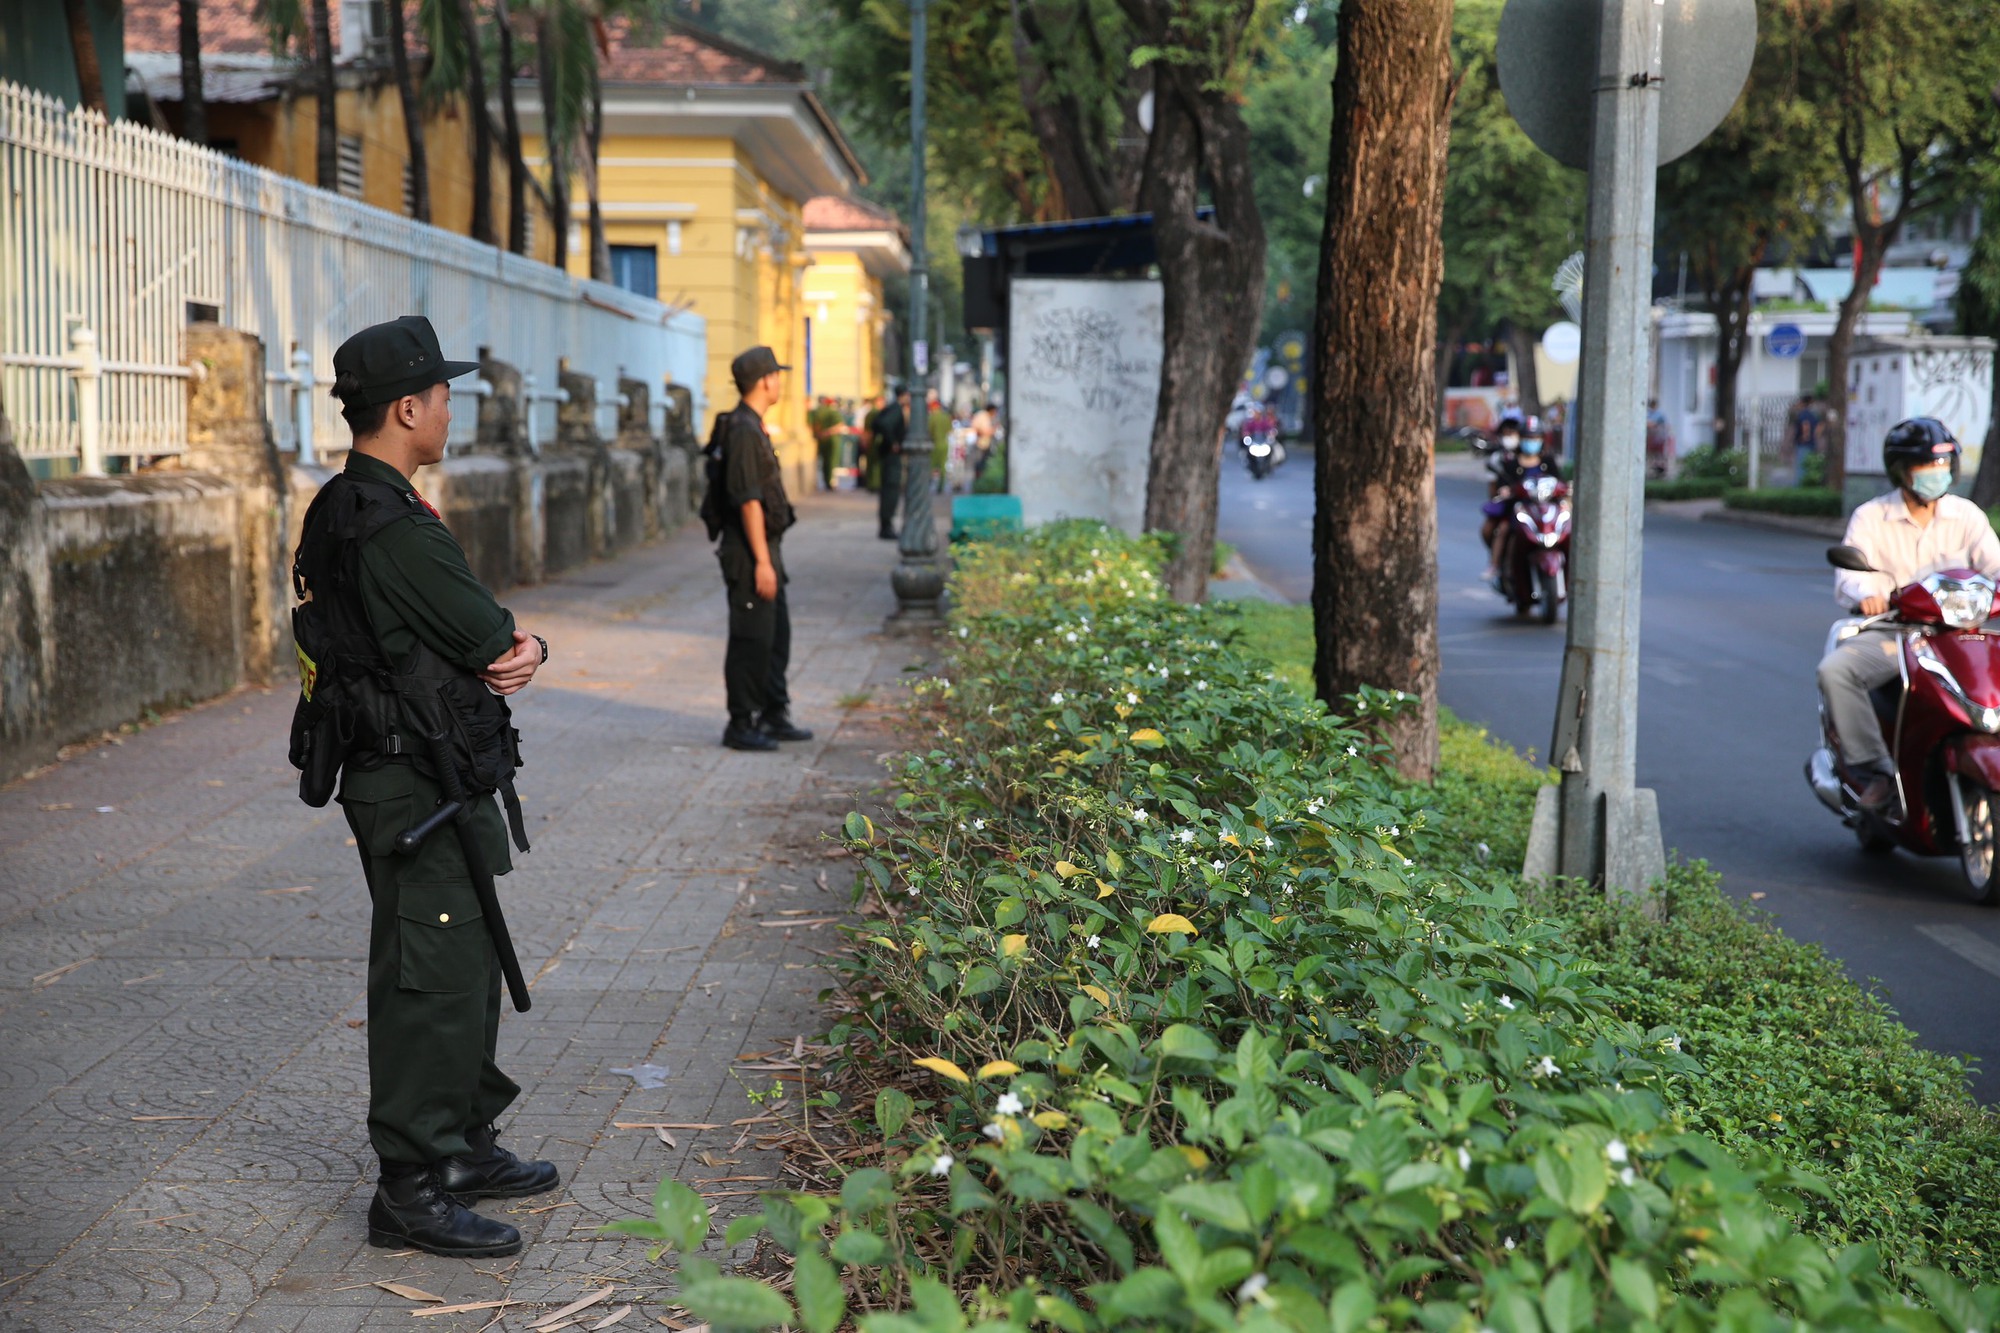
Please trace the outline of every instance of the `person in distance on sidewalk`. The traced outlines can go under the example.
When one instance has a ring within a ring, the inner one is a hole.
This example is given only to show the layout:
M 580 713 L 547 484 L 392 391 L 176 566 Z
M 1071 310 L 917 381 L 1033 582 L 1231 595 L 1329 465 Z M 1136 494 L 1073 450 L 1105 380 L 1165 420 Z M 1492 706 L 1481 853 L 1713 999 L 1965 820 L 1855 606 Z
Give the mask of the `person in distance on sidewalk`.
M 721 467 L 722 530 L 717 551 L 729 604 L 729 628 L 724 667 L 729 719 L 721 744 L 743 751 L 773 751 L 780 741 L 809 741 L 813 733 L 792 723 L 787 682 L 791 634 L 780 539 L 796 518 L 783 486 L 781 466 L 763 423 L 763 415 L 781 399 L 784 370 L 768 346 L 756 346 L 736 357 L 731 370 L 742 400 L 718 421 L 715 442 Z

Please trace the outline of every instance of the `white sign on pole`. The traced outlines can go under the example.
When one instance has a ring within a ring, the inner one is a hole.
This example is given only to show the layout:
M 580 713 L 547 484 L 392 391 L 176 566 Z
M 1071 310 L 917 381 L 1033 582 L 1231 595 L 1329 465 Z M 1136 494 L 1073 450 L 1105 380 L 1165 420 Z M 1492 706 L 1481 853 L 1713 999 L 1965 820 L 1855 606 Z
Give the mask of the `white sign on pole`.
M 1560 321 L 1548 327 L 1541 339 L 1542 349 L 1551 362 L 1558 365 L 1570 365 L 1576 363 L 1580 355 L 1582 340 L 1582 331 L 1578 324 L 1568 321 Z
M 1153 280 L 1015 279 L 1010 285 L 1008 462 L 1009 490 L 1021 499 L 1024 522 L 1034 524 L 1065 517 L 1098 518 L 1131 534 L 1142 532 L 1153 420 L 1158 392 L 1163 335 L 1161 284 Z

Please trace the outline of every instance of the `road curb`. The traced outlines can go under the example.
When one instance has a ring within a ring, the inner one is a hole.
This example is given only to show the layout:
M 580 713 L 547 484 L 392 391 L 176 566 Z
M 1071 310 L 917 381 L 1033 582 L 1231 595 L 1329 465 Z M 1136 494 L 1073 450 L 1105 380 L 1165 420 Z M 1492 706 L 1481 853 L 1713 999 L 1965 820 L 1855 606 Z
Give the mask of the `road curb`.
M 1845 535 L 1846 519 L 1777 514 L 1717 507 L 1700 515 L 1700 520 L 1837 541 Z

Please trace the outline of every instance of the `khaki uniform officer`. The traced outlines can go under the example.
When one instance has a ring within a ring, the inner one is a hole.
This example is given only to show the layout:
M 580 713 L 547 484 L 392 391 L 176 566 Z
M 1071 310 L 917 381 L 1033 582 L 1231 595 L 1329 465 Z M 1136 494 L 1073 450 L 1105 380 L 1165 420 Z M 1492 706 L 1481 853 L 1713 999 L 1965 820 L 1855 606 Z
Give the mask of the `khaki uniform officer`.
M 343 472 L 325 485 L 307 514 L 294 572 L 302 603 L 294 618 L 306 689 L 294 727 L 293 758 L 308 773 L 300 793 L 315 805 L 313 751 L 320 750 L 322 782 L 339 763 L 339 799 L 355 837 L 372 903 L 368 972 L 369 1133 L 382 1168 L 367 1227 L 370 1243 L 453 1256 L 511 1255 L 522 1245 L 516 1228 L 468 1209 L 465 1200 L 538 1194 L 559 1183 L 552 1164 L 522 1161 L 497 1143 L 494 1124 L 520 1091 L 495 1062 L 503 968 L 519 975 L 491 881 L 511 869 L 508 833 L 526 850 L 511 778 L 520 756 L 504 697 L 525 688 L 547 656 L 547 643 L 521 630 L 471 572 L 462 548 L 410 480 L 419 467 L 442 459 L 450 417 L 448 379 L 477 370 L 476 364 L 445 361 L 428 319 L 408 316 L 358 332 L 335 352 L 335 392 L 355 439 Z M 412 831 L 434 815 L 445 817 L 448 796 L 463 819 L 433 821 L 419 841 Z

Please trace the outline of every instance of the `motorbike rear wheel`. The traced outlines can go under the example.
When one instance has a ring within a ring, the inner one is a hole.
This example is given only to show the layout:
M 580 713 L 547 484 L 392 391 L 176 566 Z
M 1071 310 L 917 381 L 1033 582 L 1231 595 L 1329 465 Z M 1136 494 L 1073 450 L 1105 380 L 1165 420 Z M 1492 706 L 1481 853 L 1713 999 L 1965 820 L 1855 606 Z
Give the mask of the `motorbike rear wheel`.
M 1555 574 L 1538 568 L 1535 577 L 1539 605 L 1538 618 L 1542 624 L 1551 624 L 1556 621 L 1559 602 L 1557 580 Z
M 2000 824 L 1996 824 L 1996 796 L 1983 787 L 1965 781 L 1960 788 L 1964 805 L 1966 835 L 1959 848 L 1961 867 L 1972 901 L 1981 905 L 2000 904 L 2000 875 L 1996 875 L 1996 862 L 2000 862 Z

